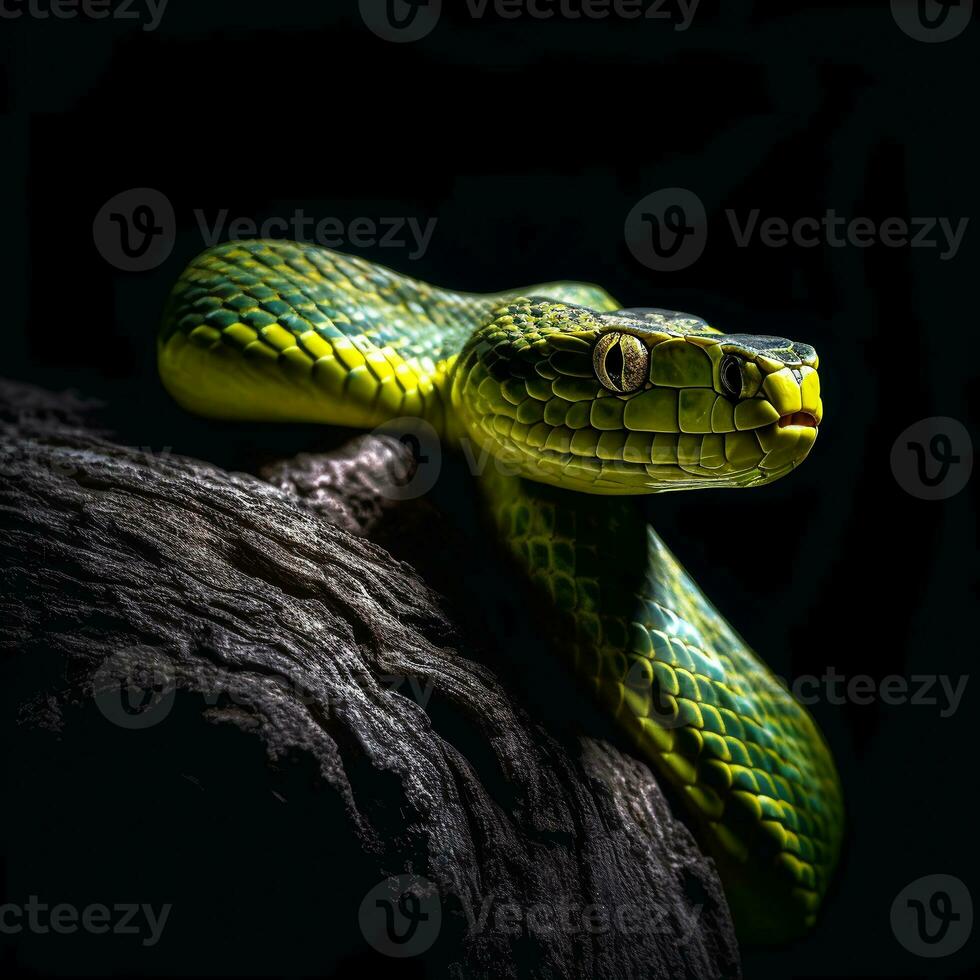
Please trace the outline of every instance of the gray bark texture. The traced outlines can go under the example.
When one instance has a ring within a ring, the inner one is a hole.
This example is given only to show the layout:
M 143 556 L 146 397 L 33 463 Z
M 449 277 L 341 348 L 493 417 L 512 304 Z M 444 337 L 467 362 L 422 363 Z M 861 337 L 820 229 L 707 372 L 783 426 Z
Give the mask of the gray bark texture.
M 515 584 L 488 598 L 482 582 L 508 572 L 483 527 L 472 533 L 487 549 L 472 559 L 470 538 L 425 498 L 399 501 L 394 491 L 414 466 L 411 450 L 391 436 L 359 436 L 335 453 L 299 456 L 248 476 L 174 454 L 152 454 L 118 445 L 100 425 L 100 408 L 73 396 L 6 382 L 0 388 L 0 655 L 8 747 L 3 822 L 7 900 L 172 906 L 160 936 L 65 936 L 6 936 L 0 963 L 51 972 L 220 973 L 337 974 L 396 968 L 411 976 L 716 978 L 739 976 L 738 949 L 716 872 L 670 807 L 649 768 L 619 740 L 555 658 L 494 639 L 492 623 L 511 618 L 535 638 L 547 638 Z M 477 559 L 482 570 L 474 585 L 466 566 Z

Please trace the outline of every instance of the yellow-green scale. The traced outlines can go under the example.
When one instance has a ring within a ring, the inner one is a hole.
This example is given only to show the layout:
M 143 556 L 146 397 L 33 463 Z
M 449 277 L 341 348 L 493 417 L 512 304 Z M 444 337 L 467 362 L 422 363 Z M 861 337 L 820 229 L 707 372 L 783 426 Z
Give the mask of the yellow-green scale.
M 169 297 L 159 338 L 160 374 L 169 391 L 184 407 L 203 415 L 222 418 L 320 422 L 368 427 L 402 416 L 424 417 L 443 430 L 449 373 L 464 343 L 495 307 L 530 292 L 611 310 L 615 305 L 601 288 L 575 283 L 554 283 L 493 294 L 468 294 L 435 287 L 356 257 L 287 241 L 256 240 L 224 243 L 201 254 L 186 269 Z
M 812 720 L 711 604 L 643 518 L 634 499 L 585 495 L 490 471 L 481 479 L 501 536 L 545 603 L 556 611 L 563 637 L 581 674 L 689 806 L 700 834 L 719 866 L 741 938 L 769 943 L 802 933 L 812 924 L 837 858 L 843 820 L 837 774 L 820 733 Z
M 743 398 L 734 405 L 716 389 L 722 349 L 716 332 L 695 318 L 640 311 L 627 327 L 650 344 L 648 383 L 621 397 L 606 390 L 594 372 L 594 341 L 611 327 L 596 311 L 614 311 L 618 304 L 597 286 L 564 281 L 482 296 L 441 289 L 354 257 L 284 241 L 227 242 L 202 254 L 184 271 L 168 302 L 159 338 L 159 367 L 164 384 L 183 406 L 210 417 L 315 422 L 370 427 L 401 416 L 425 417 L 450 439 L 474 438 L 499 459 L 517 448 L 529 481 L 487 466 L 482 482 L 504 540 L 530 576 L 540 601 L 528 607 L 561 623 L 578 667 L 689 807 L 720 870 L 742 937 L 775 940 L 800 932 L 812 921 L 836 860 L 842 825 L 841 796 L 832 760 L 813 722 L 710 604 L 626 497 L 599 496 L 703 484 L 732 468 L 731 485 L 772 478 L 799 462 L 813 442 L 815 429 L 778 429 L 774 420 L 799 409 L 822 414 L 813 349 L 795 374 L 777 358 L 779 345 L 759 357 L 737 336 L 721 338 L 745 355 Z

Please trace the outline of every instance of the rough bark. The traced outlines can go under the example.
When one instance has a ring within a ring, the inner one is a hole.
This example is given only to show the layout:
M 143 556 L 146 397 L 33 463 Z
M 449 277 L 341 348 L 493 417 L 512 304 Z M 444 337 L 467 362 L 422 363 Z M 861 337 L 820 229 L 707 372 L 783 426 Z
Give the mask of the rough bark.
M 582 702 L 544 699 L 533 671 L 525 678 L 518 649 L 493 651 L 462 610 L 473 601 L 451 591 L 467 547 L 426 500 L 396 501 L 388 490 L 412 470 L 411 452 L 394 438 L 364 435 L 330 456 L 304 456 L 270 468 L 261 480 L 174 455 L 151 455 L 119 445 L 93 427 L 93 408 L 76 398 L 8 383 L 0 386 L 0 597 L 4 706 L 20 713 L 8 758 L 7 840 L 19 840 L 7 858 L 7 891 L 70 891 L 80 901 L 172 902 L 167 928 L 152 950 L 136 942 L 86 946 L 91 968 L 162 972 L 338 972 L 395 965 L 385 954 L 416 952 L 396 964 L 411 974 L 470 976 L 731 977 L 740 971 L 730 920 L 714 870 L 675 817 L 647 766 L 609 740 L 583 735 L 573 716 Z M 386 940 L 382 905 L 404 886 L 409 894 L 393 906 L 397 929 L 418 911 L 427 915 L 403 947 Z M 15 964 L 59 970 L 34 936 L 7 952 Z M 437 592 L 421 575 L 438 566 Z M 124 704 L 139 694 L 142 711 Z

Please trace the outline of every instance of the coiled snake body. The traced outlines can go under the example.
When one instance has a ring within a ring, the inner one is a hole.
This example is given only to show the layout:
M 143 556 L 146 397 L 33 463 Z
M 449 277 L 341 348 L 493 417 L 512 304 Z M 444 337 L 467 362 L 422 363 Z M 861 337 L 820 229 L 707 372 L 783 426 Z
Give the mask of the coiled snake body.
M 426 418 L 449 442 L 469 441 L 502 465 L 488 466 L 481 480 L 502 538 L 529 575 L 536 608 L 553 617 L 576 666 L 687 805 L 701 840 L 718 865 L 741 938 L 773 942 L 798 934 L 812 924 L 837 859 L 843 824 L 841 793 L 832 758 L 813 720 L 717 612 L 628 499 L 620 496 L 690 488 L 761 485 L 788 473 L 809 453 L 822 415 L 816 355 L 811 347 L 779 338 L 722 334 L 693 316 L 654 309 L 621 310 L 603 289 L 565 281 L 491 295 L 466 294 L 427 285 L 361 259 L 312 246 L 273 241 L 224 243 L 203 253 L 184 271 L 167 304 L 158 346 L 161 378 L 176 400 L 192 411 L 217 418 L 319 422 L 368 427 L 408 415 Z

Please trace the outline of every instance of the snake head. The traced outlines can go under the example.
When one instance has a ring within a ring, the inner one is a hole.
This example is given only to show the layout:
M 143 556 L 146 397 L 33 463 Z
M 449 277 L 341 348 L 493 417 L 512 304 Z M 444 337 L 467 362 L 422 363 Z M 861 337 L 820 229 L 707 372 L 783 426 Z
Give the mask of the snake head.
M 543 299 L 521 299 L 497 310 L 462 351 L 453 373 L 451 399 L 465 433 L 509 471 L 538 481 L 587 492 L 635 494 L 698 487 L 749 486 L 765 484 L 791 471 L 805 458 L 813 444 L 822 418 L 817 355 L 812 347 L 782 338 L 720 333 L 695 316 L 656 309 L 633 309 L 605 313 Z

